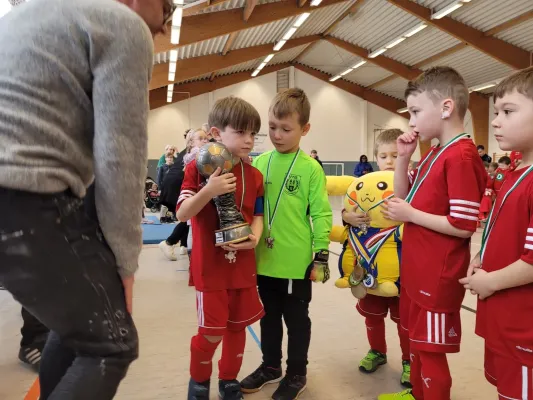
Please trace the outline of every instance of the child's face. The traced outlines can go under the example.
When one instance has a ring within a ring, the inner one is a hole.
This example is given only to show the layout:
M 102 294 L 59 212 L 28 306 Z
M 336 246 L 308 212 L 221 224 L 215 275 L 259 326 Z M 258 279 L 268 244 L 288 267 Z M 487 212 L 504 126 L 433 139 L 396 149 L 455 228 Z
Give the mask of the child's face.
M 219 130 L 215 128 L 214 135 L 215 139 L 223 143 L 234 156 L 240 158 L 247 158 L 249 154 L 252 150 L 254 145 L 255 132 L 249 130 L 245 131 L 239 131 L 234 129 L 230 126 L 228 126 L 223 130 Z
M 499 168 L 499 169 L 504 170 L 505 170 L 509 169 L 509 165 L 508 165 L 504 163 L 500 163 L 498 164 Z
M 427 141 L 439 137 L 443 130 L 443 121 L 442 117 L 443 109 L 443 103 L 450 100 L 436 103 L 428 95 L 426 91 L 422 93 L 409 95 L 407 99 L 407 104 L 410 115 L 409 125 L 412 130 L 419 135 L 421 141 Z
M 200 130 L 200 131 L 195 132 L 192 144 L 193 147 L 197 147 L 199 148 L 206 144 L 209 140 L 207 135 L 205 131 Z
M 380 144 L 377 148 L 377 158 L 376 162 L 380 171 L 394 171 L 397 157 L 397 146 L 395 142 L 391 143 L 386 143 Z
M 158 188 L 157 184 L 153 183 L 155 184 L 152 184 L 151 189 L 153 190 L 157 190 Z
M 166 159 L 166 164 L 169 165 L 173 164 L 174 160 L 174 157 L 172 156 L 167 156 Z
M 533 101 L 516 91 L 497 99 L 494 106 L 496 117 L 492 122 L 494 129 L 494 134 L 501 150 L 508 151 L 514 150 L 517 151 L 527 151 L 533 148 Z
M 491 174 L 495 173 L 495 168 L 492 166 L 490 166 L 486 169 L 489 171 L 487 172 Z
M 277 151 L 281 153 L 291 153 L 297 151 L 299 147 L 301 138 L 309 133 L 310 126 L 309 122 L 303 126 L 300 125 L 299 120 L 299 116 L 297 113 L 293 113 L 286 117 L 281 119 L 276 118 L 272 112 L 269 112 L 269 133 L 270 139 Z

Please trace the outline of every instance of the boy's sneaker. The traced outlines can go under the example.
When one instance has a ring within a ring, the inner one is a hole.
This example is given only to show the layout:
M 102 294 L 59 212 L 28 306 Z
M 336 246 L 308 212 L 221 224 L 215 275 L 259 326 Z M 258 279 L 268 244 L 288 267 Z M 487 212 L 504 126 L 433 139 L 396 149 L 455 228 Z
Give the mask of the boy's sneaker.
M 219 398 L 222 400 L 239 400 L 243 399 L 243 395 L 241 391 L 241 386 L 237 380 L 229 380 L 231 381 L 223 380 L 219 380 Z
M 281 382 L 278 388 L 274 393 L 272 397 L 273 400 L 296 400 L 303 393 L 306 388 L 306 376 L 298 376 L 296 375 L 291 377 L 286 376 Z
M 277 369 L 268 367 L 262 364 L 261 366 L 248 376 L 240 383 L 241 387 L 241 391 L 244 393 L 254 393 L 260 391 L 265 385 L 281 381 L 282 377 L 282 373 L 281 369 Z
M 402 369 L 403 369 L 401 377 L 401 385 L 407 388 L 412 388 L 412 385 L 410 381 L 410 374 L 411 370 L 410 366 L 410 362 L 406 360 L 405 360 L 403 361 L 402 362 Z
M 367 373 L 372 373 L 376 371 L 380 366 L 387 363 L 387 357 L 386 355 L 371 349 L 364 358 L 360 361 L 359 366 L 360 371 Z
M 398 393 L 387 394 L 383 394 L 378 396 L 378 400 L 416 400 L 414 396 L 412 394 L 412 389 L 408 389 Z
M 187 247 L 181 246 L 180 249 L 180 255 L 186 255 L 187 253 Z
M 209 400 L 210 390 L 210 382 L 209 380 L 205 382 L 201 383 L 195 381 L 191 378 L 189 382 L 187 400 Z
M 174 252 L 174 246 L 169 245 L 166 241 L 167 240 L 164 240 L 158 244 L 159 247 L 167 259 L 171 261 L 177 261 L 177 258 Z

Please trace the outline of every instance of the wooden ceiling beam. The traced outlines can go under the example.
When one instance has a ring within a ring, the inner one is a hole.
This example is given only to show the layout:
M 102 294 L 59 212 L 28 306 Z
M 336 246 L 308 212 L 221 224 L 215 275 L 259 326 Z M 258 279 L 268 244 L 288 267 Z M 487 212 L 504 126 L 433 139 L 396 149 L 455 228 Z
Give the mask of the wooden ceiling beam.
M 513 27 L 529 20 L 533 18 L 533 10 L 531 10 L 522 14 L 503 23 L 492 28 L 484 33 L 485 36 L 493 36 L 504 31 Z
M 483 32 L 455 20 L 449 17 L 444 17 L 440 19 L 431 19 L 432 11 L 428 8 L 422 6 L 410 0 L 386 0 L 390 3 L 413 15 L 431 25 L 453 36 L 495 59 L 503 63 L 516 69 L 523 69 L 530 66 L 530 54 L 525 50 L 504 41 L 491 36 L 485 36 Z
M 167 103 L 167 89 L 164 87 L 150 91 L 150 109 L 154 109 L 184 100 L 219 89 L 253 79 L 251 75 L 252 71 L 241 72 L 217 77 L 212 80 L 207 79 L 183 84 L 175 84 L 174 89 L 173 99 L 172 103 Z M 288 63 L 267 66 L 257 75 L 260 76 L 287 68 L 292 66 Z
M 357 11 L 365 1 L 366 0 L 357 0 L 355 4 L 354 4 L 333 22 L 323 33 L 324 36 L 330 35 L 343 20 L 347 17 L 356 13 Z
M 257 6 L 258 0 L 246 0 L 246 2 L 243 11 L 243 18 L 244 22 L 247 22 L 251 16 L 256 6 Z
M 248 21 L 243 20 L 243 9 L 240 8 L 216 12 L 193 15 L 183 17 L 181 29 L 180 43 L 176 45 L 170 43 L 170 30 L 164 35 L 157 35 L 155 42 L 155 53 L 170 51 L 169 50 L 184 46 L 240 31 L 298 15 L 304 12 L 312 12 L 316 10 L 336 4 L 345 2 L 347 0 L 324 0 L 317 6 L 311 7 L 309 3 L 299 8 L 297 3 L 288 1 L 281 1 L 256 5 Z
M 238 32 L 234 32 L 230 34 L 225 44 L 221 54 L 224 56 L 228 53 L 232 46 L 239 33 Z
M 374 58 L 369 58 L 369 51 L 363 48 L 330 36 L 325 37 L 326 40 L 334 45 L 339 47 L 370 62 L 376 65 L 402 77 L 409 80 L 413 79 L 422 73 L 423 71 L 417 69 L 413 69 L 406 65 L 390 58 L 380 55 Z
M 273 44 L 262 45 L 235 50 L 224 56 L 216 54 L 185 59 L 178 60 L 176 64 L 175 82 L 179 82 L 184 81 L 216 71 L 259 58 L 267 55 L 273 53 Z M 170 83 L 168 80 L 169 63 L 155 64 L 150 85 L 150 90 L 166 86 Z M 293 48 L 312 43 L 320 39 L 319 35 L 313 35 L 289 40 L 283 48 L 283 51 Z
M 297 0 L 298 6 L 298 7 L 302 7 L 306 4 L 307 0 Z

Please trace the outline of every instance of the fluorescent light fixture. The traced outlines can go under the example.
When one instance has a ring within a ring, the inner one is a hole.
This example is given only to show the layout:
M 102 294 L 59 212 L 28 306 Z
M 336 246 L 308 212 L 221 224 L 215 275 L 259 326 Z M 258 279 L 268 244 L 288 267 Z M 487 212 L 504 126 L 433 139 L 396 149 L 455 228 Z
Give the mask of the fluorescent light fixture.
M 260 64 L 258 68 L 259 70 L 263 69 L 266 65 L 266 62 L 264 62 Z
M 338 74 L 337 76 L 335 76 L 329 79 L 330 82 L 333 82 L 341 78 L 340 74 L 339 76 Z
M 274 51 L 278 51 L 286 44 L 286 40 L 282 40 L 278 42 L 274 47 Z
M 479 85 L 469 88 L 469 92 L 478 91 L 479 91 L 490 88 L 496 86 L 496 83 L 492 82 L 491 83 L 483 84 Z
M 274 56 L 274 54 L 271 54 L 267 56 L 264 60 L 264 62 L 265 64 L 272 60 L 272 59 Z
M 396 111 L 399 113 L 404 113 L 408 112 L 408 108 L 406 106 L 405 108 L 401 108 Z
M 254 77 L 258 75 L 260 71 L 259 69 L 256 69 L 252 74 L 251 76 Z
M 425 24 L 421 24 L 404 34 L 405 37 L 408 38 L 414 35 L 427 27 L 427 25 Z
M 173 63 L 177 62 L 178 56 L 178 51 L 176 50 L 171 50 L 170 53 L 170 62 L 175 62 Z
M 353 71 L 353 68 L 350 68 L 346 70 L 341 73 L 340 72 L 340 76 L 344 76 L 348 74 Z
M 364 60 L 362 61 L 361 61 L 353 66 L 352 69 L 356 69 L 360 67 L 365 64 L 366 64 L 366 61 Z
M 169 72 L 168 79 L 169 81 L 173 82 L 175 79 L 175 73 L 173 73 Z
M 282 39 L 283 40 L 288 40 L 293 36 L 297 29 L 296 27 L 291 27 L 285 34 Z
M 386 47 L 382 48 L 373 52 L 368 55 L 369 58 L 374 58 L 384 53 L 387 49 L 385 48 Z
M 175 75 L 176 69 L 176 64 L 175 62 L 171 62 L 169 65 L 169 73 L 174 73 Z
M 168 90 L 169 94 L 173 93 L 174 85 L 174 83 L 168 85 Z
M 463 6 L 463 2 L 458 0 L 453 2 L 447 6 L 436 12 L 431 15 L 431 19 L 440 19 L 456 10 L 461 7 Z
M 171 29 L 171 43 L 174 44 L 179 44 L 180 36 L 180 27 L 178 26 L 172 26 Z
M 310 15 L 310 13 L 304 13 L 302 14 L 301 14 L 294 24 L 293 26 L 297 28 L 299 28 L 306 20 Z
M 172 97 L 167 97 L 167 103 L 172 103 Z
M 173 14 L 172 19 L 172 26 L 181 26 L 182 19 L 183 13 L 183 8 L 178 6 Z
M 406 39 L 405 37 L 401 37 L 397 39 L 385 46 L 386 49 L 390 49 L 402 42 Z
M 312 0 L 310 4 L 310 6 L 317 6 L 323 1 L 321 0 Z

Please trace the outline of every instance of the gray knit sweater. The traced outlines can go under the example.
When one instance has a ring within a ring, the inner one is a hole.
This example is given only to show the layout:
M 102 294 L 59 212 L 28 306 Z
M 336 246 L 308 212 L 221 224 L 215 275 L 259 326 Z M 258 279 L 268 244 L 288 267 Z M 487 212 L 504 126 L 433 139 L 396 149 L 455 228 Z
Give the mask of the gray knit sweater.
M 88 186 L 96 180 L 96 209 L 103 233 L 115 256 L 122 277 L 136 272 L 141 246 L 141 231 L 140 224 L 144 182 L 146 175 L 147 145 L 148 86 L 152 71 L 153 43 L 149 29 L 142 19 L 127 7 L 114 0 L 33 0 L 15 8 L 0 20 L 0 187 L 40 193 L 58 193 L 69 189 L 75 196 L 84 197 Z

